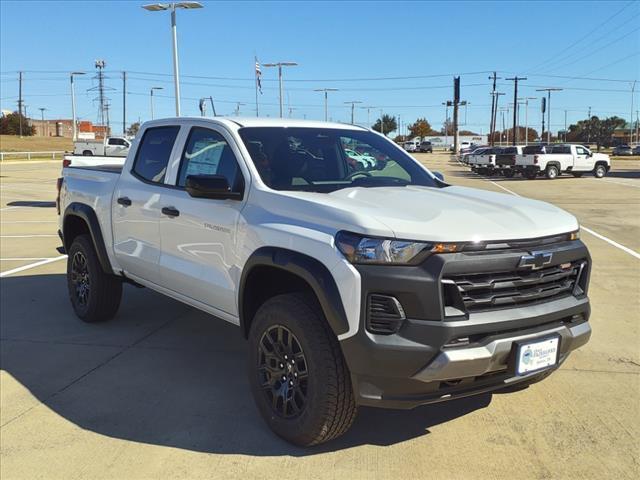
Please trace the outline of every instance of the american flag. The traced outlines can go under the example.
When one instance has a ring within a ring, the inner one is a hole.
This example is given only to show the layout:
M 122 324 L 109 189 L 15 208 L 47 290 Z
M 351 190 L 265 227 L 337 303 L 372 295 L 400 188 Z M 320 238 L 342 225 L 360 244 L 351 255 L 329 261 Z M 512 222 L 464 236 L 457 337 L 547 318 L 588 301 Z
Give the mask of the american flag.
M 255 59 L 255 70 L 256 82 L 258 89 L 262 95 L 261 76 L 262 74 L 260 64 L 256 56 Z

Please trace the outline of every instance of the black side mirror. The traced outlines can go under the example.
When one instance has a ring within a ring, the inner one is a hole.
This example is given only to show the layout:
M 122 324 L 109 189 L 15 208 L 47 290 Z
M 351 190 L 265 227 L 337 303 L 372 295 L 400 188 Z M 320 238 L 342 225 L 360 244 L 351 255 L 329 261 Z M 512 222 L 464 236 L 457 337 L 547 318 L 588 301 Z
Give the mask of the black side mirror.
M 232 190 L 226 177 L 221 175 L 187 175 L 185 188 L 189 195 L 196 198 L 223 199 L 241 200 L 243 196 L 243 191 L 232 191 Z
M 435 171 L 431 173 L 439 180 L 443 182 L 444 182 L 444 177 L 442 173 L 440 172 Z

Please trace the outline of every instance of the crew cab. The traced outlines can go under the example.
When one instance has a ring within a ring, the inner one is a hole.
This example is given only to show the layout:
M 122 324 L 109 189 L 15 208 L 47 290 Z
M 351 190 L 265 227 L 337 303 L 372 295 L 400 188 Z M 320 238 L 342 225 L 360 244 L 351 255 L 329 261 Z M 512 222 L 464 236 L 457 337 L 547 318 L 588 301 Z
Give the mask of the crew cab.
M 79 140 L 74 143 L 74 155 L 93 156 L 112 156 L 126 157 L 130 148 L 131 144 L 129 140 L 123 137 L 108 137 L 103 140 Z
M 534 179 L 540 175 L 544 175 L 549 179 L 554 179 L 563 173 L 569 173 L 578 178 L 585 173 L 591 173 L 597 178 L 603 178 L 610 169 L 610 158 L 607 154 L 595 153 L 582 145 L 568 144 L 555 144 L 553 145 L 537 145 L 527 146 L 523 148 L 522 154 L 516 155 L 515 169 L 528 179 Z
M 288 119 L 181 117 L 143 123 L 123 167 L 64 167 L 58 186 L 60 250 L 67 253 L 67 281 L 70 301 L 76 315 L 85 322 L 103 322 L 117 315 L 125 282 L 147 287 L 235 325 L 248 342 L 247 377 L 258 410 L 273 432 L 298 445 L 314 445 L 336 438 L 349 429 L 360 405 L 403 409 L 487 392 L 524 388 L 547 377 L 590 338 L 588 286 L 591 267 L 590 253 L 579 238 L 579 224 L 571 214 L 544 202 L 448 184 L 383 135 L 359 126 Z M 344 145 L 357 145 L 378 160 L 374 169 L 349 160 Z

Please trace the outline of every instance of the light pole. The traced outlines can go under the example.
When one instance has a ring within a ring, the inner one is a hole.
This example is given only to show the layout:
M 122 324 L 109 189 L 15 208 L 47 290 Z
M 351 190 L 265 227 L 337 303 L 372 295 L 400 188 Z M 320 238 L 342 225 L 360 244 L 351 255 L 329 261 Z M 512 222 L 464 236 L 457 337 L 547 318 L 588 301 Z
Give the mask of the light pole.
M 279 108 L 280 118 L 283 118 L 283 90 L 282 67 L 285 66 L 295 66 L 299 65 L 295 62 L 277 62 L 273 63 L 266 63 L 261 66 L 268 67 L 278 67 L 279 91 Z
M 324 92 L 324 117 L 325 121 L 328 121 L 328 92 L 334 92 L 339 90 L 335 88 L 324 88 L 322 89 L 314 89 L 314 91 L 319 92 Z
M 347 104 L 350 104 L 351 106 L 351 124 L 354 124 L 354 120 L 355 118 L 354 114 L 355 110 L 355 106 L 356 104 L 360 104 L 363 102 L 359 101 L 350 101 L 346 102 L 343 103 Z
M 630 118 L 629 129 L 630 135 L 629 144 L 630 146 L 633 142 L 633 118 L 634 98 L 634 94 L 636 83 L 635 79 L 634 81 L 631 88 L 631 101 Z M 636 141 L 638 140 L 636 137 Z
M 537 97 L 522 97 L 522 98 L 517 99 L 521 101 L 524 100 L 525 108 L 525 145 L 528 145 L 528 101 L 537 99 Z
M 141 7 L 149 11 L 158 11 L 171 10 L 171 21 L 172 33 L 173 55 L 174 79 L 176 116 L 181 116 L 180 99 L 179 68 L 178 59 L 177 34 L 176 21 L 176 9 L 180 8 L 185 9 L 194 9 L 203 8 L 203 4 L 193 1 L 195 2 L 160 3 L 144 5 Z
M 358 108 L 366 109 L 367 113 L 367 125 L 369 129 L 370 127 L 370 110 L 373 108 L 377 108 L 373 106 L 362 106 Z
M 549 88 L 537 89 L 536 91 L 547 91 L 547 103 L 546 107 L 547 111 L 547 143 L 550 144 L 551 142 L 551 126 L 550 121 L 551 105 L 550 101 L 551 97 L 551 91 L 562 91 L 562 88 L 555 88 L 551 87 L 553 88 Z
M 150 104 L 151 120 L 155 119 L 154 118 L 154 101 L 153 103 L 154 90 L 161 90 L 164 88 L 162 87 L 151 87 L 150 92 Z
M 452 104 L 451 100 L 446 102 L 442 102 L 442 105 L 445 106 L 445 121 L 444 125 L 445 131 L 445 148 L 448 148 L 448 128 L 449 124 L 448 113 L 448 109 Z
M 85 75 L 85 72 L 71 72 L 70 75 L 71 94 L 72 110 L 72 135 L 74 143 L 77 139 L 77 128 L 76 111 L 75 98 L 74 79 L 74 75 Z
M 41 107 L 39 109 L 41 112 L 41 118 L 42 132 L 43 136 L 47 136 L 49 135 L 45 135 L 45 128 L 44 115 L 44 111 L 48 109 L 45 109 L 47 108 Z M 47 129 L 48 131 L 48 128 Z

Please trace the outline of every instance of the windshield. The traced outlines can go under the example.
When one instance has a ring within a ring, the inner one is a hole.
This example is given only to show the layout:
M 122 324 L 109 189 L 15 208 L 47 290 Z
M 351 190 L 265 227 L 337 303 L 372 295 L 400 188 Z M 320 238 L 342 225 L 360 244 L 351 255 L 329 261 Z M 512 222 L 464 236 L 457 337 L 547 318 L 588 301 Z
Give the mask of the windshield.
M 239 132 L 264 183 L 273 189 L 321 192 L 330 192 L 340 189 L 354 187 L 403 187 L 409 185 L 418 185 L 434 187 L 442 185 L 417 164 L 411 157 L 380 136 L 368 131 L 314 128 L 254 127 L 243 127 Z

